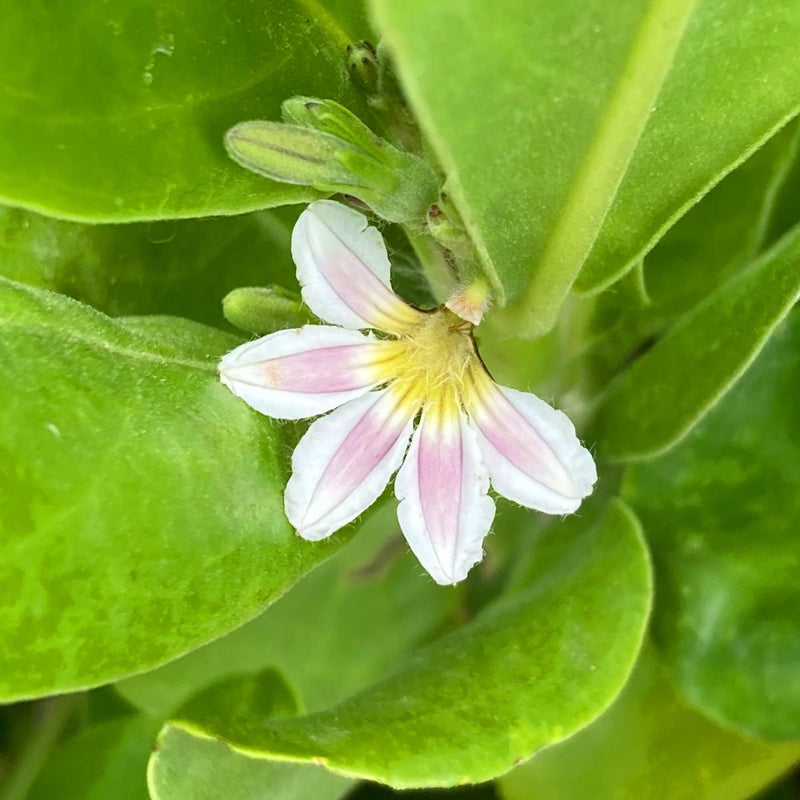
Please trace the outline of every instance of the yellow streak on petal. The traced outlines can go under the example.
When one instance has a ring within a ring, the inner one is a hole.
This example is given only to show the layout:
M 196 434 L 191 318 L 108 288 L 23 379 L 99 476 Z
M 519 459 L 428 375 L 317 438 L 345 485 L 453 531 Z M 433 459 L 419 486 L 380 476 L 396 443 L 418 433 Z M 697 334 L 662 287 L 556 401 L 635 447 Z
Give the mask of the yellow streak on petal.
M 369 367 L 377 382 L 390 384 L 397 393 L 404 408 L 414 408 L 416 413 L 423 405 L 430 406 L 432 412 L 441 417 L 442 425 L 457 421 L 461 407 L 474 391 L 475 375 L 482 375 L 489 379 L 479 358 L 471 334 L 473 327 L 445 308 L 430 312 L 419 312 L 419 320 L 408 333 L 391 340 L 381 341 L 370 358 Z
M 398 336 L 410 335 L 424 320 L 426 313 L 409 305 L 398 297 L 392 295 L 391 299 L 387 298 L 386 302 L 372 311 L 371 318 L 372 325 L 378 330 Z

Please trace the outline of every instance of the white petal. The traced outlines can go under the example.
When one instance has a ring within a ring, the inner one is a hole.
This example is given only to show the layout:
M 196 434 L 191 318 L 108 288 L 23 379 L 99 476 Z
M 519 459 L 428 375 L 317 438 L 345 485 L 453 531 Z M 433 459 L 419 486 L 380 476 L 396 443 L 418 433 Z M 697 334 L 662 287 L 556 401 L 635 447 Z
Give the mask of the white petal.
M 469 571 L 483 556 L 483 541 L 491 526 L 495 512 L 494 502 L 488 497 L 489 475 L 481 457 L 476 435 L 463 413 L 454 408 L 451 413 L 441 413 L 437 410 L 426 409 L 395 483 L 395 491 L 399 500 L 398 515 L 401 528 L 411 548 L 422 565 L 439 585 L 454 584 L 464 579 Z
M 356 518 L 378 498 L 401 462 L 411 434 L 415 409 L 399 404 L 397 393 L 390 388 L 354 400 L 313 423 L 296 448 L 292 458 L 293 473 L 287 485 L 284 499 L 287 516 L 301 537 L 314 541 L 324 538 Z
M 361 396 L 385 379 L 379 365 L 382 354 L 392 344 L 358 332 L 329 326 L 308 325 L 301 328 L 281 331 L 244 344 L 224 356 L 219 365 L 221 381 L 235 394 L 259 412 L 272 417 L 286 419 L 299 419 L 324 413 L 350 400 Z
M 311 310 L 323 320 L 351 329 L 374 328 L 392 333 L 403 333 L 422 318 L 421 313 L 407 304 L 393 292 L 390 282 L 390 265 L 382 236 L 376 228 L 369 226 L 366 218 L 358 212 L 339 203 L 323 199 L 309 205 L 299 217 L 292 234 L 292 251 L 304 300 Z
M 497 492 L 523 505 L 551 514 L 572 513 L 578 508 L 583 498 L 590 494 L 597 477 L 595 465 L 590 452 L 582 446 L 568 417 L 532 394 L 496 385 L 488 378 L 480 383 L 476 399 L 470 403 L 469 413 L 478 433 L 478 440 L 490 474 L 492 485 Z

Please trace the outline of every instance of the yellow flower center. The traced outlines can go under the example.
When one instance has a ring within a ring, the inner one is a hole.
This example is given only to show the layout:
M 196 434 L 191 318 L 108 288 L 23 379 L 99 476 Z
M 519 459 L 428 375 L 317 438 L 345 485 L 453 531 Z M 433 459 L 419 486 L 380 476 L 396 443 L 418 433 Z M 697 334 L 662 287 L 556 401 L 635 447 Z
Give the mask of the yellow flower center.
M 472 326 L 445 308 L 424 314 L 420 322 L 395 340 L 391 359 L 385 363 L 386 375 L 403 395 L 403 402 L 418 406 L 425 402 L 451 406 L 454 400 L 460 406 L 469 385 L 471 371 L 482 366 L 477 354 L 471 333 Z

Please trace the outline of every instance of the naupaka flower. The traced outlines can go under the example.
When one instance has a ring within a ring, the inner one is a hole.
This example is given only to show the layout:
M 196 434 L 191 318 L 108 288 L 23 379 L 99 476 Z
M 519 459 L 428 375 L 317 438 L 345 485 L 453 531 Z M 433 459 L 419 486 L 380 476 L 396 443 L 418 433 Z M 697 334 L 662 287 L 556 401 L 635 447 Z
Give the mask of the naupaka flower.
M 300 215 L 292 234 L 292 252 L 305 303 L 317 316 L 333 325 L 310 325 L 274 333 L 236 348 L 222 359 L 219 367 L 223 383 L 257 411 L 274 418 L 296 419 L 329 413 L 312 423 L 292 454 L 292 474 L 285 491 L 285 513 L 302 538 L 319 541 L 356 518 L 380 496 L 394 473 L 400 526 L 414 554 L 438 584 L 456 584 L 483 556 L 483 541 L 492 524 L 496 508 L 488 487 L 520 504 L 550 514 L 574 513 L 597 479 L 591 454 L 580 444 L 570 419 L 532 394 L 495 384 L 478 356 L 470 324 L 445 307 L 428 312 L 412 307 L 393 292 L 390 282 L 390 265 L 381 235 L 362 214 L 339 203 L 325 200 L 313 203 Z M 383 334 L 363 333 L 370 328 Z

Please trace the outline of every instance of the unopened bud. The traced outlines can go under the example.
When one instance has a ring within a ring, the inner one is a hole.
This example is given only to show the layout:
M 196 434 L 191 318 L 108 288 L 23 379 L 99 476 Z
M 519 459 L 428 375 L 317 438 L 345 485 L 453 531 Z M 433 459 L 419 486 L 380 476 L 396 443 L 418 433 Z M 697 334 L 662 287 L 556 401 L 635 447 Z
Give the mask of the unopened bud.
M 378 160 L 382 159 L 386 148 L 399 153 L 386 142 L 378 136 L 355 115 L 343 106 L 334 101 L 302 96 L 295 96 L 283 102 L 281 109 L 283 119 L 287 123 L 313 129 L 331 135 L 373 155 Z
M 313 316 L 298 296 L 280 287 L 243 287 L 235 289 L 226 295 L 222 302 L 224 316 L 234 327 L 252 334 L 263 335 L 287 328 L 298 327 L 313 321 Z
M 349 71 L 354 81 L 370 95 L 376 95 L 379 91 L 380 70 L 377 52 L 373 45 L 367 41 L 347 46 L 347 58 Z
M 225 141 L 229 154 L 244 167 L 278 181 L 287 183 L 313 186 L 321 190 L 340 191 L 339 187 L 357 185 L 358 178 L 341 162 L 341 156 L 348 151 L 356 152 L 352 146 L 335 137 L 299 126 L 265 121 L 249 121 L 237 124 L 227 132 Z M 377 176 L 372 175 L 370 180 L 375 181 Z
M 459 217 L 455 216 L 452 212 L 448 214 L 444 211 L 441 202 L 430 205 L 427 216 L 428 229 L 436 241 L 449 250 L 455 251 L 461 248 L 464 242 L 468 237 Z
M 422 222 L 430 203 L 438 196 L 438 180 L 428 164 L 416 156 L 397 149 L 376 135 L 348 110 L 333 101 L 295 96 L 283 104 L 284 123 L 253 121 L 240 123 L 228 131 L 225 142 L 229 153 L 239 164 L 277 181 L 310 186 L 324 193 L 341 193 L 354 196 L 368 205 L 380 216 L 392 222 Z

